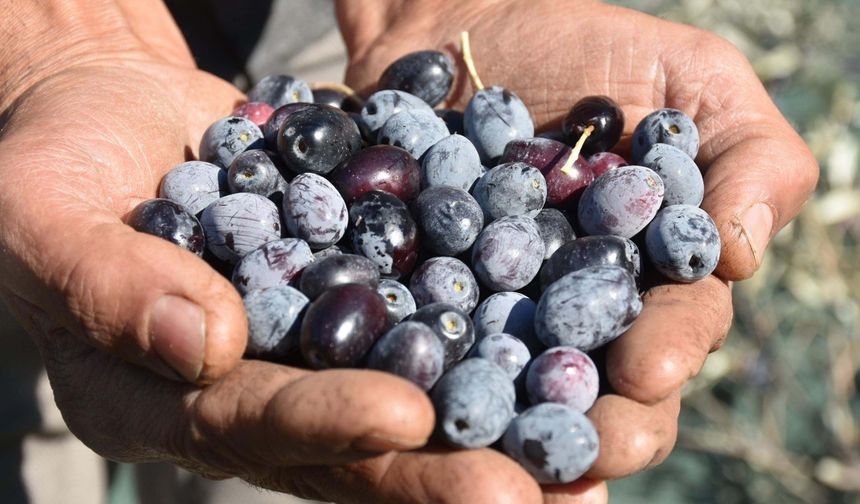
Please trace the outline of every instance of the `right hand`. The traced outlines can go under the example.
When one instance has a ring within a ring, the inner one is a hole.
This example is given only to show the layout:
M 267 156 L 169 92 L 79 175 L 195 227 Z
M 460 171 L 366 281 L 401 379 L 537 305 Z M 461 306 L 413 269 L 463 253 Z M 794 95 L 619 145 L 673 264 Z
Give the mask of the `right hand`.
M 109 459 L 128 462 L 169 461 L 212 478 L 239 477 L 263 487 L 318 499 L 342 502 L 542 502 L 540 487 L 510 459 L 492 450 L 404 452 L 425 445 L 434 425 L 433 409 L 425 393 L 404 380 L 377 372 L 354 370 L 312 372 L 256 361 L 241 361 L 247 330 L 240 297 L 230 283 L 197 257 L 165 241 L 132 231 L 121 218 L 139 202 L 155 196 L 162 174 L 194 151 L 206 125 L 227 114 L 242 96 L 234 87 L 196 69 L 181 37 L 163 6 L 125 1 L 79 0 L 55 3 L 52 8 L 16 3 L 13 11 L 50 51 L 31 51 L 35 63 L 17 80 L 0 83 L 0 230 L 2 297 L 37 341 L 58 404 L 69 427 L 89 447 Z M 566 492 L 586 490 L 588 482 L 558 489 L 554 502 L 571 502 Z M 595 485 L 590 495 L 605 501 L 605 486 Z M 75 41 L 65 51 L 54 46 L 65 39 Z

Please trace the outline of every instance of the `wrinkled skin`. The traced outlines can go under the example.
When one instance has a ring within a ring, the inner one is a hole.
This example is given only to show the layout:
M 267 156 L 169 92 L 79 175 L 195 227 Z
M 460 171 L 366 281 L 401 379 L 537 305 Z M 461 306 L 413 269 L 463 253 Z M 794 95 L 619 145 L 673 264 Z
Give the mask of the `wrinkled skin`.
M 238 476 L 268 488 L 339 502 L 406 502 L 535 503 L 606 502 L 606 487 L 599 480 L 622 477 L 664 461 L 674 445 L 682 384 L 699 370 L 708 352 L 719 347 L 731 322 L 729 281 L 750 277 L 760 264 L 768 239 L 797 214 L 815 184 L 818 169 L 813 156 L 775 108 L 739 51 L 712 35 L 619 8 L 588 2 L 485 0 L 470 2 L 343 1 L 338 12 L 353 59 L 347 82 L 368 91 L 388 63 L 411 50 L 454 47 L 458 30 L 470 29 L 477 65 L 485 82 L 504 84 L 528 103 L 540 129 L 556 126 L 572 102 L 587 94 L 605 94 L 617 99 L 629 120 L 618 152 L 626 152 L 633 126 L 647 113 L 664 105 L 686 110 L 701 128 L 702 144 L 697 162 L 706 169 L 704 208 L 713 215 L 724 243 L 717 275 L 689 285 L 655 287 L 644 295 L 645 307 L 635 326 L 608 349 L 609 379 L 617 393 L 601 397 L 589 413 L 601 437 L 601 454 L 584 481 L 542 488 L 509 458 L 490 450 L 448 452 L 436 449 L 401 452 L 425 444 L 435 420 L 429 400 L 420 390 L 400 379 L 366 371 L 337 370 L 314 373 L 262 362 L 240 361 L 247 331 L 237 292 L 201 260 L 158 239 L 133 233 L 120 219 L 138 202 L 154 196 L 162 174 L 193 152 L 207 124 L 228 114 L 242 97 L 234 88 L 198 71 L 163 7 L 128 1 L 89 0 L 98 6 L 68 16 L 72 1 L 57 8 L 55 26 L 40 31 L 35 18 L 26 30 L 39 36 L 20 47 L 3 47 L 21 66 L 0 74 L 0 190 L 3 296 L 40 347 L 58 404 L 73 432 L 98 453 L 122 461 L 169 460 L 210 477 Z M 148 312 L 163 292 L 197 303 L 207 324 L 201 361 L 185 367 L 184 384 L 156 353 L 147 335 Z M 459 69 L 449 105 L 464 106 L 470 90 Z M 9 20 L 39 7 L 29 3 L 9 2 Z M 555 43 L 563 32 L 567 46 L 583 50 L 557 53 Z M 521 26 L 542 26 L 533 37 L 519 37 Z M 94 17 L 97 28 L 76 29 L 86 16 Z M 741 217 L 758 202 L 752 222 Z

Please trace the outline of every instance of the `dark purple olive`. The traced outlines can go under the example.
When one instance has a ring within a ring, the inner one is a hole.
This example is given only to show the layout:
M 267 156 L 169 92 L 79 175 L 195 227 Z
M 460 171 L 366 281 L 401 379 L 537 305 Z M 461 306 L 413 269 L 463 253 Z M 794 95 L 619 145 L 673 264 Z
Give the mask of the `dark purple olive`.
M 288 115 L 280 126 L 278 133 L 277 150 L 289 169 L 297 173 L 311 172 L 323 175 L 331 171 L 339 164 L 361 148 L 362 142 L 358 127 L 351 117 L 342 110 L 324 105 L 311 104 Z
M 387 308 L 382 298 L 373 287 L 357 284 L 344 284 L 329 289 L 312 302 L 305 315 L 302 324 L 300 342 L 302 354 L 309 365 L 316 369 L 356 366 L 388 327 Z
M 408 321 L 397 325 L 380 338 L 369 353 L 367 367 L 384 371 L 400 376 L 414 383 L 425 391 L 430 389 L 443 373 L 444 347 L 432 329 L 424 323 Z
M 365 285 L 376 288 L 379 282 L 379 273 L 375 264 L 365 257 L 352 254 L 341 254 L 327 257 L 314 262 L 303 270 L 300 282 L 300 290 L 311 299 L 314 299 L 327 290 L 338 285 L 353 283 Z
M 547 189 L 546 206 L 550 207 L 567 208 L 575 202 L 584 190 L 594 179 L 594 175 L 585 159 L 581 155 L 565 173 L 562 169 L 571 153 L 571 148 L 561 142 L 544 138 L 515 139 L 508 143 L 500 161 L 504 163 L 513 162 L 523 162 L 531 165 L 539 169 L 545 178 Z
M 396 279 L 409 274 L 414 268 L 417 260 L 419 244 L 417 226 L 407 206 L 392 194 L 381 191 L 371 191 L 358 198 L 349 209 L 349 216 L 352 227 L 352 244 L 355 252 L 371 259 L 377 266 L 382 276 Z
M 312 104 L 306 103 L 290 103 L 277 109 L 271 114 L 266 122 L 261 129 L 262 129 L 266 146 L 270 150 L 277 151 L 278 133 L 280 127 L 289 115 L 299 110 L 309 107 Z
M 153 235 L 171 242 L 199 256 L 203 255 L 205 241 L 202 227 L 198 219 L 191 214 L 181 205 L 166 199 L 152 199 L 140 203 L 129 215 L 128 224 L 137 231 Z
M 401 148 L 387 145 L 378 145 L 359 151 L 339 165 L 327 176 L 341 194 L 348 205 L 367 192 L 374 190 L 388 191 L 406 203 L 418 195 L 420 183 L 420 165 L 408 152 Z
M 619 142 L 624 126 L 624 113 L 615 101 L 605 96 L 588 96 L 578 101 L 571 109 L 563 121 L 562 128 L 569 141 L 573 144 L 578 141 L 588 127 L 594 128 L 584 143 L 583 152 L 592 153 L 610 150 Z

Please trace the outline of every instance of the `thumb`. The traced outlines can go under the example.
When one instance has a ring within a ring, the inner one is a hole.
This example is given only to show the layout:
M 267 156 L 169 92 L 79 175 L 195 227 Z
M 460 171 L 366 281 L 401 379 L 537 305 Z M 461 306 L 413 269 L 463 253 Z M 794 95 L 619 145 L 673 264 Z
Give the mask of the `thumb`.
M 240 296 L 231 284 L 197 256 L 159 238 L 134 231 L 112 215 L 91 216 L 77 220 L 72 217 L 51 223 L 31 250 L 38 250 L 29 268 L 37 277 L 21 297 L 37 297 L 33 302 L 70 331 L 96 347 L 170 378 L 195 382 L 209 382 L 225 374 L 238 363 L 246 346 L 247 324 Z
M 799 136 L 776 111 L 774 116 L 765 117 L 745 125 L 732 128 L 731 137 L 741 139 L 714 157 L 705 173 L 706 191 L 702 206 L 713 218 L 719 230 L 722 242 L 721 257 L 716 274 L 726 280 L 742 280 L 751 277 L 761 264 L 765 250 L 773 236 L 797 215 L 815 187 L 818 175 L 817 161 Z

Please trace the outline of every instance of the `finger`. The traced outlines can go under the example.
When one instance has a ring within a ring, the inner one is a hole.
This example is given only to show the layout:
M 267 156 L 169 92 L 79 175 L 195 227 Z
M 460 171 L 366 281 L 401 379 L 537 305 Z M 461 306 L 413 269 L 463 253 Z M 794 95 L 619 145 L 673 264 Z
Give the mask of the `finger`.
M 139 201 L 151 197 L 161 175 L 179 160 L 185 140 L 168 113 L 160 109 L 162 116 L 144 121 L 135 112 L 154 105 L 146 101 L 160 94 L 152 79 L 132 70 L 88 69 L 108 80 L 123 74 L 139 84 L 120 110 L 114 111 L 108 98 L 90 88 L 78 89 L 72 84 L 49 81 L 24 99 L 4 131 L 3 147 L 0 151 L 0 178 L 7 189 L 0 198 L 0 205 L 9 218 L 0 223 L 5 253 L 0 260 L 7 285 L 18 295 L 59 319 L 72 333 L 99 348 L 174 379 L 209 382 L 235 366 L 245 349 L 247 328 L 241 300 L 233 287 L 200 259 L 163 240 L 135 232 L 119 219 Z M 57 116 L 68 118 L 53 128 L 43 126 Z
M 742 280 L 750 277 L 759 267 L 770 239 L 798 213 L 815 187 L 819 170 L 816 159 L 800 137 L 784 119 L 743 54 L 728 42 L 712 35 L 701 35 L 694 57 L 706 56 L 707 64 L 692 65 L 689 60 L 677 59 L 665 62 L 668 82 L 667 105 L 689 111 L 696 109 L 694 119 L 699 128 L 702 142 L 696 162 L 703 167 L 706 192 L 701 206 L 714 218 L 721 236 L 721 257 L 716 273 L 725 280 Z M 692 66 L 697 66 L 702 75 L 690 76 Z M 691 79 L 700 83 L 694 87 L 688 85 Z
M 616 393 L 643 403 L 652 403 L 662 400 L 681 388 L 684 383 L 700 371 L 708 354 L 720 346 L 730 328 L 732 317 L 731 291 L 728 284 L 713 276 L 691 284 L 672 284 L 656 286 L 645 293 L 643 309 L 632 328 L 609 345 L 606 358 L 607 378 Z
M 671 452 L 677 436 L 677 421 L 680 408 L 680 390 L 660 402 L 649 406 L 618 395 L 605 395 L 600 397 L 587 414 L 596 427 L 600 441 L 600 452 L 597 460 L 585 476 L 595 480 L 605 480 L 622 478 L 661 463 Z
M 596 481 L 583 478 L 570 484 L 564 485 L 544 485 L 542 488 L 544 495 L 544 504 L 606 504 L 608 501 L 608 489 L 606 483 L 602 481 Z
M 29 273 L 37 278 L 22 283 L 34 287 L 21 295 L 32 303 L 45 308 L 75 335 L 94 346 L 168 377 L 180 380 L 208 382 L 224 374 L 239 361 L 246 345 L 247 324 L 241 299 L 234 287 L 197 256 L 159 238 L 136 232 L 111 215 L 100 215 L 87 208 L 71 208 L 64 209 L 64 219 L 46 219 L 39 227 L 38 247 L 29 245 L 31 237 L 22 237 L 12 246 L 22 252 L 20 271 Z
M 540 488 L 528 474 L 510 458 L 490 449 L 471 450 L 423 450 L 412 452 L 393 453 L 338 468 L 300 468 L 280 474 L 281 480 L 274 485 L 303 497 L 342 503 L 399 503 L 418 504 L 429 503 L 512 504 L 540 504 L 542 500 Z
M 401 378 L 373 371 L 353 370 L 310 372 L 259 361 L 245 361 L 218 382 L 205 388 L 163 380 L 70 337 L 63 329 L 51 329 L 52 323 L 44 313 L 30 318 L 40 335 L 37 339 L 58 404 L 71 430 L 94 450 L 111 459 L 125 461 L 168 460 L 213 477 L 239 476 L 254 482 L 278 469 L 299 464 L 344 463 L 396 448 L 405 449 L 423 445 L 431 433 L 434 421 L 431 402 L 421 390 Z M 19 314 L 23 300 L 15 300 Z

